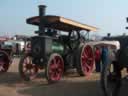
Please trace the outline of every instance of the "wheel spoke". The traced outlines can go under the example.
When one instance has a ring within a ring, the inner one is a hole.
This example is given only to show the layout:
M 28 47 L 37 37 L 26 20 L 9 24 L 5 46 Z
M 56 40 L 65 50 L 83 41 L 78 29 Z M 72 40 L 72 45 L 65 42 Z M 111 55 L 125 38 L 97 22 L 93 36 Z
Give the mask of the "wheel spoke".
M 85 53 L 88 58 L 89 54 L 89 53 L 87 49 L 85 49 L 84 51 L 84 55 Z
M 49 70 L 49 74 L 50 78 L 52 81 L 56 81 L 60 80 L 61 77 L 63 72 L 63 68 L 62 65 L 63 67 L 63 62 L 60 56 L 56 55 L 52 57 L 50 62 L 49 65 L 50 63 Z
M 63 72 L 62 68 L 58 68 L 58 72 Z
M 89 65 L 87 60 L 83 59 L 82 62 L 83 67 L 87 70 L 90 70 L 91 68 L 91 66 Z M 89 63 L 90 63 L 90 62 L 89 61 Z
M 31 57 L 23 57 L 25 58 L 21 60 L 23 60 L 22 69 L 21 75 L 25 81 L 28 77 L 30 79 L 28 80 L 34 79 L 35 76 L 36 78 L 36 74 L 38 71 L 38 69 L 37 69 L 35 64 L 33 64 L 32 59 Z
M 94 59 L 91 57 L 87 59 L 90 61 L 92 61 Z
M 88 70 L 89 72 L 91 68 L 92 67 L 88 65 L 90 64 L 86 64 L 86 66 Z
M 54 64 L 56 64 L 56 60 L 55 56 L 53 60 Z
M 30 61 L 28 56 L 26 59 L 26 63 L 29 64 L 30 64 Z
M 22 72 L 27 73 L 28 71 L 28 69 L 27 68 Z
M 27 60 L 25 59 L 24 58 L 23 64 L 27 65 L 25 64 L 27 64 Z
M 84 67 L 87 61 L 84 59 L 82 60 L 82 64 Z
M 93 60 L 94 62 L 93 53 L 91 48 L 88 44 L 87 46 L 84 46 L 82 50 L 83 50 L 81 54 L 82 54 L 81 59 L 81 65 L 83 73 L 85 73 L 85 75 L 89 75 L 89 72 L 90 74 L 93 68 Z
M 54 70 L 56 68 L 55 65 L 56 64 L 51 64 L 50 68 L 52 69 L 50 70 Z
M 31 69 L 30 73 L 31 71 L 31 75 L 35 75 L 35 70 L 33 69 Z
M 87 58 L 88 57 L 86 53 L 84 51 L 83 54 L 84 58 Z
M 59 58 L 56 64 L 59 65 L 60 65 L 61 62 Z
M 91 68 L 92 67 L 88 65 L 90 64 L 84 63 L 83 66 L 85 70 L 85 71 L 89 71 Z
M 23 63 L 23 67 L 26 67 L 26 65 L 27 64 Z
M 23 71 L 27 70 L 27 68 L 25 67 L 23 67 Z

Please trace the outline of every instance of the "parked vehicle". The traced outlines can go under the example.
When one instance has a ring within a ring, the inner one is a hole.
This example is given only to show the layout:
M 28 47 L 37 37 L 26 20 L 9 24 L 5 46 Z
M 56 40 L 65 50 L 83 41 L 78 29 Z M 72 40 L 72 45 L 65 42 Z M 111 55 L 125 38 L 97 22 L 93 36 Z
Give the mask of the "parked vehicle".
M 4 45 L 7 46 L 12 46 L 13 51 L 13 55 L 18 56 L 22 55 L 22 54 L 24 50 L 25 45 L 25 41 L 19 40 L 8 40 L 4 42 Z
M 72 20 L 64 18 L 65 17 L 50 15 L 45 15 L 45 6 L 43 5 L 40 6 L 39 7 L 39 16 L 32 17 L 27 19 L 27 23 L 30 24 L 35 25 L 39 27 L 39 31 L 37 31 L 35 32 L 39 35 L 37 36 L 31 37 L 31 51 L 27 52 L 27 54 L 25 54 L 23 58 L 21 58 L 19 65 L 19 72 L 21 77 L 25 80 L 30 80 L 35 78 L 37 74 L 39 69 L 45 69 L 45 76 L 49 83 L 59 81 L 67 68 L 76 68 L 79 74 L 82 75 L 88 75 L 93 71 L 94 61 L 94 57 L 92 47 L 86 43 L 85 45 L 82 41 L 81 43 L 81 38 L 80 31 L 84 30 L 88 35 L 90 31 L 95 31 L 98 29 L 97 28 L 84 24 L 82 24 Z M 66 34 L 62 33 L 65 32 L 66 32 Z

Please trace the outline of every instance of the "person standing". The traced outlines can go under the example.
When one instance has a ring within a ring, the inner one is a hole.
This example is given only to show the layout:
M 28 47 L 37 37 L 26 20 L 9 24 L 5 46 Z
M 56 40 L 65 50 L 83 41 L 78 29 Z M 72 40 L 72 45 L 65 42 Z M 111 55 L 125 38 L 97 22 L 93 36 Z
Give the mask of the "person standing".
M 96 68 L 96 72 L 100 72 L 101 68 L 101 52 L 100 48 L 96 47 L 95 54 L 95 62 Z
M 19 45 L 20 44 L 16 43 L 16 55 L 19 56 Z
M 108 47 L 104 45 L 105 46 L 102 46 L 101 58 L 102 62 L 102 68 L 106 66 L 107 63 L 108 65 L 109 58 L 109 54 Z

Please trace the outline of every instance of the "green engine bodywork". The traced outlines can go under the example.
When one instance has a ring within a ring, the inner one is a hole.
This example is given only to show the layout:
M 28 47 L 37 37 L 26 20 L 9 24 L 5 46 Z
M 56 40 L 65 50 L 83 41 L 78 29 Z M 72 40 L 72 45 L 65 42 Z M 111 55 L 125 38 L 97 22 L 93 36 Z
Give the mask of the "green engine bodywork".
M 52 53 L 56 53 L 63 54 L 64 50 L 64 45 L 59 42 L 55 41 L 53 41 L 52 46 Z

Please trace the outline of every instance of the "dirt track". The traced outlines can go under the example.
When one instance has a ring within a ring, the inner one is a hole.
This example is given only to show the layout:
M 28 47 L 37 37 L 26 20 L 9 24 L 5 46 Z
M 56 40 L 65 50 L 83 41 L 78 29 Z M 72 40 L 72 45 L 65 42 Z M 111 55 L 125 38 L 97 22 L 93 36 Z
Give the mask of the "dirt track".
M 0 96 L 103 96 L 102 93 L 100 86 L 99 79 L 99 74 L 92 74 L 91 78 L 80 77 L 76 74 L 71 76 L 66 76 L 59 82 L 55 84 L 49 85 L 47 83 L 45 79 L 40 78 L 36 80 L 30 82 L 26 82 L 22 81 L 18 73 L 18 63 L 19 59 L 14 59 L 13 63 L 9 69 L 7 73 L 4 73 L 0 74 Z M 124 85 L 121 92 L 122 95 L 120 96 L 128 96 L 126 95 L 128 88 L 128 84 L 125 84 L 125 88 Z

